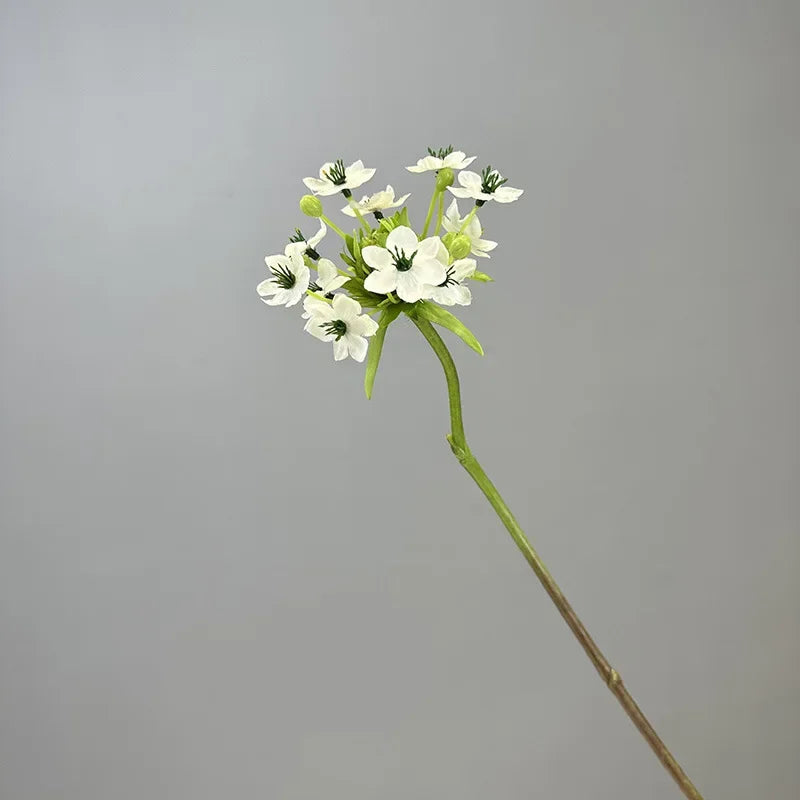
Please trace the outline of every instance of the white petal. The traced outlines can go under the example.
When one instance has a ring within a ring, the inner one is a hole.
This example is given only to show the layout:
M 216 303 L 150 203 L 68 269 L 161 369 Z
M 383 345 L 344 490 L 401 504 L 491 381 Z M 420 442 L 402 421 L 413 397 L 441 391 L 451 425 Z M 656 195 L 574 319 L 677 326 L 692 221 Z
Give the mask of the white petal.
M 330 173 L 331 169 L 335 166 L 334 162 L 325 162 L 321 167 L 319 171 L 319 178 L 324 181 L 329 182 L 331 178 L 327 177 Z
M 336 317 L 346 322 L 348 322 L 361 313 L 361 307 L 359 303 L 350 297 L 344 294 L 338 294 L 333 298 L 332 305 L 333 312 Z
M 410 193 L 406 193 L 408 194 L 403 195 L 392 202 L 394 203 L 386 207 L 393 208 L 401 206 L 410 196 Z
M 350 174 L 350 168 L 348 168 L 347 179 L 341 188 L 355 188 L 362 185 L 373 177 L 376 171 L 376 168 L 364 168 L 362 167 L 355 169 Z
M 305 327 L 306 331 L 316 338 L 322 341 L 330 341 L 333 334 L 329 333 L 323 327 L 322 329 L 320 320 L 314 319 L 309 321 Z
M 458 178 L 459 184 L 463 187 L 479 191 L 482 183 L 481 176 L 477 173 L 468 170 L 459 171 Z
M 326 321 L 330 321 L 330 316 L 329 312 L 333 312 L 330 304 L 311 295 L 307 295 L 304 300 L 303 304 L 307 317 L 324 319 Z
M 471 189 L 450 186 L 448 189 L 454 196 L 463 199 L 476 198 L 476 192 Z
M 413 274 L 416 280 L 424 284 L 439 285 L 445 280 L 446 274 L 446 268 L 441 262 L 436 259 L 426 258 L 416 258 L 411 270 L 407 274 Z M 398 296 L 400 279 L 398 277 Z
M 441 169 L 443 165 L 443 159 L 428 155 L 421 159 L 419 159 L 416 165 L 412 167 L 407 167 L 407 170 L 416 173 Z
M 348 354 L 348 349 L 347 342 L 344 336 L 343 336 L 337 340 L 334 340 L 333 345 L 334 357 L 336 361 L 340 361 L 346 359 Z
M 387 294 L 395 289 L 397 284 L 398 271 L 391 265 L 383 269 L 374 271 L 367 276 L 363 284 L 367 290 L 378 294 Z
M 297 289 L 302 293 L 305 293 L 310 284 L 310 272 L 308 267 L 303 264 L 295 273 L 295 283 L 291 290 Z
M 501 186 L 494 192 L 494 197 L 498 203 L 509 203 L 514 201 L 520 197 L 524 190 L 505 186 Z
M 489 240 L 477 239 L 472 244 L 472 253 L 477 256 L 491 258 L 488 254 L 489 252 L 497 247 L 497 242 Z
M 433 236 L 427 238 L 420 242 L 417 249 L 418 257 L 425 258 L 439 258 L 443 245 L 439 236 Z
M 443 220 L 443 227 L 449 232 L 457 232 L 459 229 L 462 222 L 458 206 L 457 200 L 454 198 L 446 210 Z
M 456 305 L 466 306 L 471 304 L 472 297 L 470 288 L 463 285 L 457 285 L 452 287 L 453 291 L 453 298 Z
M 476 263 L 474 259 L 465 258 L 455 261 L 450 267 L 452 270 L 452 277 L 456 280 L 460 282 L 472 275 L 476 269 Z
M 308 247 L 315 248 L 319 243 L 325 236 L 327 232 L 327 227 L 324 222 L 320 221 L 320 228 L 318 232 L 310 239 L 307 242 Z
M 279 288 L 277 292 L 270 298 L 263 298 L 268 305 L 274 306 L 283 305 L 289 300 L 291 300 L 290 290 L 283 289 Z
M 271 270 L 276 269 L 287 269 L 291 270 L 291 262 L 288 255 L 282 254 L 272 255 L 265 257 L 265 263 Z
M 315 194 L 326 195 L 334 193 L 335 192 L 327 191 L 333 186 L 334 191 L 338 191 L 333 185 L 331 181 L 327 180 L 310 177 L 302 179 L 305 186 Z
M 393 264 L 393 260 L 391 255 L 385 248 L 373 245 L 368 245 L 361 250 L 362 258 L 367 265 L 374 269 L 380 270 L 385 269 Z
M 356 317 L 349 325 L 349 330 L 355 335 L 368 337 L 374 335 L 378 328 L 378 323 L 366 314 Z
M 257 293 L 262 297 L 266 297 L 274 295 L 280 288 L 276 282 L 272 279 L 266 279 L 258 284 L 257 289 Z
M 406 255 L 410 257 L 417 249 L 418 245 L 418 240 L 417 236 L 411 228 L 404 226 L 399 226 L 391 231 L 387 237 L 386 242 L 386 249 L 392 254 L 396 249 L 400 251 L 404 251 Z
M 317 269 L 318 277 L 317 282 L 323 287 L 337 276 L 337 269 L 332 261 L 326 258 L 320 258 L 317 264 Z
M 397 294 L 399 298 L 407 302 L 416 302 L 422 298 L 423 290 L 423 282 L 418 279 L 416 266 L 411 270 L 397 273 Z
M 359 335 L 358 335 L 347 332 L 343 338 L 347 343 L 347 347 L 352 358 L 358 362 L 363 362 L 367 354 L 368 346 L 366 339 Z
M 306 252 L 308 245 L 304 240 L 299 242 L 290 242 L 286 245 L 284 253 L 287 257 L 292 258 L 296 255 L 302 256 Z

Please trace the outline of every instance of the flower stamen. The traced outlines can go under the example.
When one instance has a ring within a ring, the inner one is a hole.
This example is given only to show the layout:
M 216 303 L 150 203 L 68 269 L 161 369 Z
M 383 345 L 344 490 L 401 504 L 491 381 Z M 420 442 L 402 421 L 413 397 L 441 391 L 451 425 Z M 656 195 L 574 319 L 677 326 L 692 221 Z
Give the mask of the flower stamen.
M 411 269 L 413 265 L 413 260 L 416 254 L 416 249 L 410 256 L 406 256 L 404 249 L 399 249 L 395 247 L 393 255 L 395 269 L 400 272 L 405 272 Z
M 287 266 L 283 265 L 276 267 L 271 267 L 271 271 L 275 279 L 275 283 L 282 289 L 290 289 L 296 284 L 296 276 Z
M 347 331 L 347 324 L 342 320 L 334 320 L 334 321 L 323 323 L 319 326 L 328 334 L 335 335 L 335 341 L 339 340 L 344 336 Z

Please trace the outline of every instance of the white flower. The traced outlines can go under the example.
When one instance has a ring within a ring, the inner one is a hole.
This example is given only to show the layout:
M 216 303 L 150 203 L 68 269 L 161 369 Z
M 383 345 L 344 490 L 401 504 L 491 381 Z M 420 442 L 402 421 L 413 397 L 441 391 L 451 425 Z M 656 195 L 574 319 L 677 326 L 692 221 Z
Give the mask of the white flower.
M 316 195 L 327 196 L 335 194 L 341 191 L 348 191 L 361 185 L 373 177 L 376 170 L 372 168 L 365 168 L 362 161 L 358 160 L 345 168 L 342 160 L 340 159 L 335 162 L 327 162 L 320 168 L 319 178 L 309 177 L 303 179 L 303 183 Z
M 439 258 L 444 249 L 439 236 L 429 237 L 420 242 L 412 229 L 405 226 L 399 226 L 391 231 L 387 237 L 385 247 L 370 245 L 363 248 L 361 254 L 366 264 L 375 270 L 366 277 L 364 284 L 366 290 L 380 294 L 387 294 L 392 291 L 396 291 L 398 297 L 407 302 L 416 302 L 423 297 L 423 286 L 427 284 L 437 285 L 445 280 L 446 268 Z
M 285 250 L 286 255 L 289 255 L 290 251 L 295 250 L 299 250 L 302 254 L 310 250 L 309 254 L 312 258 L 316 255 L 317 259 L 316 248 L 317 246 L 325 236 L 327 232 L 327 226 L 320 219 L 320 228 L 318 232 L 308 240 L 304 239 L 300 230 L 296 228 L 296 235 L 290 241 Z
M 470 252 L 476 256 L 490 258 L 489 252 L 497 246 L 497 242 L 482 239 L 482 227 L 476 215 L 473 215 L 463 232 L 470 240 Z M 443 218 L 443 227 L 448 231 L 456 234 L 460 232 L 464 221 L 459 212 L 457 200 L 453 199 Z
M 322 294 L 326 294 L 331 293 L 340 288 L 348 281 L 348 276 L 340 275 L 333 262 L 325 258 L 321 258 L 316 265 L 317 271 L 317 278 L 311 286 L 312 290 L 317 291 Z
M 411 194 L 406 194 L 395 200 L 395 195 L 392 185 L 387 185 L 386 189 L 378 192 L 370 196 L 365 195 L 360 202 L 356 203 L 359 212 L 363 214 L 394 208 L 401 206 Z M 356 214 L 352 206 L 349 205 L 342 208 L 343 213 L 348 215 L 355 218 Z
M 406 167 L 407 170 L 414 173 L 421 173 L 427 171 L 439 170 L 445 167 L 455 170 L 463 169 L 468 166 L 474 161 L 476 157 L 467 157 L 463 151 L 453 151 L 448 153 L 444 150 L 440 150 L 438 156 L 429 150 L 430 155 L 424 157 L 418 160 L 417 165 Z
M 333 342 L 334 356 L 336 361 L 344 360 L 349 354 L 357 362 L 362 362 L 366 356 L 368 345 L 365 337 L 373 336 L 378 328 L 377 323 L 367 315 L 361 315 L 361 307 L 358 302 L 344 294 L 337 294 L 331 304 L 310 296 L 305 299 L 304 304 L 305 312 L 303 316 L 308 319 L 304 329 L 320 340 Z
M 470 289 L 465 284 L 466 279 L 476 271 L 476 260 L 467 258 L 454 261 L 447 269 L 445 279 L 438 285 L 426 285 L 424 299 L 431 299 L 440 304 L 448 306 L 456 305 L 469 306 L 472 298 Z
M 293 250 L 289 245 L 286 255 L 271 255 L 264 259 L 273 276 L 260 283 L 257 287 L 257 292 L 264 302 L 271 306 L 284 305 L 288 307 L 296 304 L 305 293 L 309 285 L 310 279 L 310 271 L 304 262 L 302 251 L 295 246 Z
M 503 179 L 500 173 L 490 167 L 486 167 L 481 174 L 466 170 L 458 173 L 458 180 L 462 187 L 448 187 L 449 191 L 458 198 L 473 198 L 481 205 L 488 201 L 495 200 L 500 203 L 509 203 L 519 198 L 524 190 L 508 187 L 503 185 L 507 179 Z

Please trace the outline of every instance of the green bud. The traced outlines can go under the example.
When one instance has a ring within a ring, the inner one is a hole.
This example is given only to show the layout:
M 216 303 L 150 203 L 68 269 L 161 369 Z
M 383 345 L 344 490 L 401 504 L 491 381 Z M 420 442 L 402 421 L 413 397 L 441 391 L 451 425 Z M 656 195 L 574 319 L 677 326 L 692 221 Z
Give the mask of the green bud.
M 448 250 L 449 251 L 452 243 L 455 238 L 457 234 L 453 232 L 448 232 L 441 237 L 443 243 Z
M 318 198 L 312 195 L 304 195 L 299 202 L 300 209 L 306 216 L 317 218 L 321 217 L 323 213 L 323 208 L 322 204 Z
M 454 237 L 448 247 L 451 256 L 456 260 L 464 258 L 469 254 L 471 247 L 471 242 L 468 236 L 461 234 L 454 235 Z
M 446 166 L 438 171 L 436 179 L 436 187 L 438 191 L 443 191 L 448 187 L 453 185 L 454 181 L 454 171 Z

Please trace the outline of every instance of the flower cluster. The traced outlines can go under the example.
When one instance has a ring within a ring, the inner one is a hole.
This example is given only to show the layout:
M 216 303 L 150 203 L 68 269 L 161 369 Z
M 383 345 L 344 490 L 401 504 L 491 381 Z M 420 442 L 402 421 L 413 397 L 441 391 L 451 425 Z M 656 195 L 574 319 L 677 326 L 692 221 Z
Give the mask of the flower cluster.
M 471 282 L 493 280 L 478 269 L 475 257 L 488 258 L 498 243 L 483 238 L 483 229 L 476 212 L 488 202 L 511 203 L 523 193 L 506 185 L 507 179 L 489 165 L 479 173 L 465 169 L 476 159 L 450 147 L 433 150 L 406 169 L 413 173 L 433 172 L 434 188 L 427 215 L 418 234 L 409 220 L 408 208 L 404 206 L 409 194 L 396 197 L 392 186 L 355 201 L 353 191 L 371 179 L 376 172 L 358 160 L 346 167 L 342 159 L 322 165 L 318 177 L 307 177 L 302 181 L 313 194 L 302 196 L 299 206 L 305 215 L 319 220 L 319 230 L 308 239 L 297 229 L 282 253 L 265 257 L 269 275 L 256 289 L 265 304 L 290 307 L 302 301 L 305 330 L 319 340 L 332 343 L 336 361 L 351 357 L 360 363 L 368 357 L 366 386 L 369 395 L 387 327 L 402 313 L 426 319 L 453 331 L 479 352 L 483 352 L 473 334 L 443 306 L 468 306 L 472 301 Z M 360 226 L 349 234 L 325 215 L 320 198 L 340 193 L 348 202 L 340 211 Z M 329 229 L 343 240 L 337 263 L 319 254 Z M 457 199 L 475 200 L 470 210 L 462 217 Z M 448 191 L 455 197 L 445 211 L 445 198 Z

